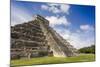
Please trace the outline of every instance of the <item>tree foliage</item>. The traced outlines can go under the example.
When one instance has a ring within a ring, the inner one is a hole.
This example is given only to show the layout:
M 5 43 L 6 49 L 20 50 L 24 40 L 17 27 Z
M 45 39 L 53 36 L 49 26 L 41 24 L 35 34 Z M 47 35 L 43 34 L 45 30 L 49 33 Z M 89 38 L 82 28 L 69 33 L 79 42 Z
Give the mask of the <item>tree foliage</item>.
M 91 46 L 82 48 L 78 50 L 80 53 L 91 53 L 95 54 L 95 45 L 93 45 Z

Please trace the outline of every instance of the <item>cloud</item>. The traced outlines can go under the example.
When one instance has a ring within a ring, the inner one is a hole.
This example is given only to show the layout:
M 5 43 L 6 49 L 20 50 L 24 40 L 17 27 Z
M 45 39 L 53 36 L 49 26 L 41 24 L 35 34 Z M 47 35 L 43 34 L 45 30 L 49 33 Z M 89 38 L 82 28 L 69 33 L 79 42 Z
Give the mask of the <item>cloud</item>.
M 32 16 L 27 12 L 28 11 L 23 8 L 19 6 L 11 5 L 11 26 L 13 26 L 17 24 L 19 24 L 32 20 Z
M 63 25 L 67 26 L 70 25 L 70 21 L 69 23 L 67 19 L 65 16 L 58 17 L 60 16 L 47 16 L 46 19 L 50 21 L 50 26 L 55 27 L 53 26 L 59 25 Z
M 69 14 L 69 10 L 70 6 L 68 5 L 63 4 L 63 5 L 60 6 L 61 11 L 65 13 Z
M 92 30 L 95 29 L 91 26 L 87 24 L 88 25 L 80 25 L 80 29 L 84 31 Z
M 41 5 L 41 8 L 45 10 L 48 10 L 49 7 L 46 5 Z
M 70 6 L 65 4 L 47 4 L 45 5 L 41 5 L 41 9 L 49 11 L 56 14 L 57 13 L 64 13 L 69 14 L 69 12 Z

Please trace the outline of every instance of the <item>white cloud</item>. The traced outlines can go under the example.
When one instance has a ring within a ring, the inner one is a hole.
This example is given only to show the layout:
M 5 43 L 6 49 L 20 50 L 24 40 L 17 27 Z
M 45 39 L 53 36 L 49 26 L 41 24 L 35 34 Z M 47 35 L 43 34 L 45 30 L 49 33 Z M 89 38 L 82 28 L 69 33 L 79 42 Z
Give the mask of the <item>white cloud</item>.
M 80 25 L 80 29 L 84 31 L 93 30 L 93 27 L 89 25 Z
M 95 43 L 95 38 L 94 31 L 92 29 L 91 31 L 89 30 L 85 32 L 77 32 L 72 34 L 71 41 L 70 40 L 71 44 L 73 44 L 76 48 L 80 48 L 84 47 L 89 46 Z
M 47 4 L 45 5 L 41 5 L 41 9 L 49 11 L 55 13 L 64 13 L 69 14 L 69 10 L 70 6 L 65 4 Z
M 50 6 L 48 10 L 54 13 L 60 13 L 60 10 L 55 6 Z
M 74 33 L 71 36 L 69 40 L 69 41 L 71 43 L 71 45 L 73 45 L 74 47 L 76 47 L 76 48 L 82 48 L 82 47 L 86 47 L 89 46 L 95 43 L 95 42 L 94 42 L 95 40 L 94 40 L 94 36 L 92 36 L 92 38 L 91 37 L 90 38 L 86 37 L 87 38 L 83 37 L 84 35 L 86 35 L 86 34 L 82 34 L 81 36 L 80 34 L 77 33 Z M 84 40 L 84 38 L 86 39 Z M 88 35 L 88 34 L 87 34 Z
M 14 25 L 19 24 L 32 20 L 32 16 L 26 11 L 28 10 L 25 10 L 25 9 L 18 6 L 16 6 L 12 5 L 11 8 L 11 25 L 14 26 Z
M 41 8 L 45 10 L 48 10 L 49 7 L 46 5 L 41 5 Z
M 55 16 L 47 16 L 46 19 L 50 21 L 50 26 L 54 27 L 56 25 L 62 25 L 60 24 L 66 25 L 66 26 L 70 24 L 70 22 L 68 22 L 67 18 L 64 16 L 59 17 Z
M 61 11 L 65 13 L 69 14 L 69 10 L 70 6 L 68 5 L 62 4 L 60 7 Z

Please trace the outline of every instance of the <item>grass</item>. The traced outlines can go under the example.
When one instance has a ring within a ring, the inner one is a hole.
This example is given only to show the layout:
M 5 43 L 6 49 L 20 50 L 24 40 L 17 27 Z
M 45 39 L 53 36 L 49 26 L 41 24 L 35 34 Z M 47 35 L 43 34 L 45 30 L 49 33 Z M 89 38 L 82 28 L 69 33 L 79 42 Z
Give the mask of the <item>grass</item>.
M 12 60 L 11 61 L 11 66 L 21 66 L 30 65 L 34 65 L 47 64 L 52 64 L 65 63 L 69 63 L 82 62 L 88 62 L 95 61 L 95 55 L 93 54 L 80 54 L 79 56 L 71 57 L 65 57 L 67 58 L 59 57 L 44 57 L 36 58 L 26 59 Z

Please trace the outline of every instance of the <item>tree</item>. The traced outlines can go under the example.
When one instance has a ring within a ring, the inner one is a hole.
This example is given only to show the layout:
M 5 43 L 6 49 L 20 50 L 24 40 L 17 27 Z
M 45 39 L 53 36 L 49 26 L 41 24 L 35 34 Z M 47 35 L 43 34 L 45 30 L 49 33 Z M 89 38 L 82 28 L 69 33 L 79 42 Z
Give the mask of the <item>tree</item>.
M 95 45 L 92 45 L 88 47 L 84 47 L 78 50 L 80 53 L 91 53 L 95 54 Z

